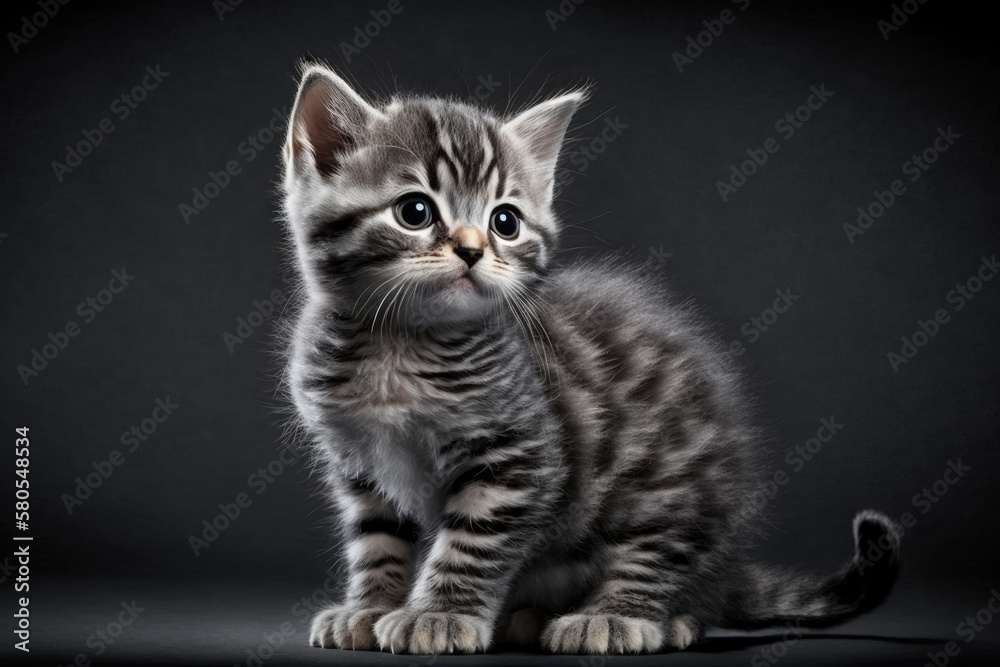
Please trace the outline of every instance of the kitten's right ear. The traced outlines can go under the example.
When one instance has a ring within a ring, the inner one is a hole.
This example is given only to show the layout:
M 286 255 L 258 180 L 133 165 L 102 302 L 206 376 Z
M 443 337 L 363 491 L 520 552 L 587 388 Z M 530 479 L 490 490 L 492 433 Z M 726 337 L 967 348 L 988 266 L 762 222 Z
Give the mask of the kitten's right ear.
M 324 67 L 313 65 L 304 71 L 291 116 L 284 152 L 286 167 L 297 170 L 315 170 L 324 175 L 335 173 L 340 155 L 358 144 L 370 122 L 382 114 L 358 95 L 343 79 Z

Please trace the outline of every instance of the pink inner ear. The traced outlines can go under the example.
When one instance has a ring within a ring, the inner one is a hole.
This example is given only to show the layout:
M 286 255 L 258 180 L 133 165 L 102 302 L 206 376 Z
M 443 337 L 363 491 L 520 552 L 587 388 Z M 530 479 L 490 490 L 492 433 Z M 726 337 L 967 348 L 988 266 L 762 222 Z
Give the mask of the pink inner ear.
M 292 143 L 292 159 L 313 159 L 317 169 L 321 174 L 328 175 L 334 171 L 336 164 L 335 155 L 345 147 L 346 141 L 345 135 L 337 130 L 333 123 L 334 119 L 329 108 L 329 91 L 324 82 L 317 80 L 305 91 L 300 101 Z

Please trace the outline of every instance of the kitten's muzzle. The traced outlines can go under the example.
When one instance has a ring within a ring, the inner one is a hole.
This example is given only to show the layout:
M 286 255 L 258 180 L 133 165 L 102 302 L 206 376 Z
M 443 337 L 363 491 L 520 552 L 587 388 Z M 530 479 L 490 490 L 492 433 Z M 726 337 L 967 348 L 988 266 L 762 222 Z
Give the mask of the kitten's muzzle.
M 457 229 L 449 239 L 457 256 L 465 262 L 467 266 L 471 269 L 476 262 L 483 257 L 485 247 L 487 240 L 482 231 L 474 227 L 467 226 Z

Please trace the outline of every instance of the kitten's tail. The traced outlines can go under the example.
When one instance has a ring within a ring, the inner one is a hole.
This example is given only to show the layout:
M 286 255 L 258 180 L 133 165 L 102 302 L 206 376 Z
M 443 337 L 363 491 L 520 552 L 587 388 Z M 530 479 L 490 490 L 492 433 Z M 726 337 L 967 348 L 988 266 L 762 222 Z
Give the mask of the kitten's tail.
M 895 582 L 899 568 L 900 531 L 890 519 L 880 512 L 865 509 L 855 516 L 853 527 L 855 542 L 854 554 L 835 575 L 825 579 L 793 572 L 777 567 L 756 563 L 747 564 L 742 589 L 734 594 L 726 625 L 735 628 L 756 628 L 792 622 L 809 627 L 822 627 L 836 624 L 874 609 L 888 596 Z

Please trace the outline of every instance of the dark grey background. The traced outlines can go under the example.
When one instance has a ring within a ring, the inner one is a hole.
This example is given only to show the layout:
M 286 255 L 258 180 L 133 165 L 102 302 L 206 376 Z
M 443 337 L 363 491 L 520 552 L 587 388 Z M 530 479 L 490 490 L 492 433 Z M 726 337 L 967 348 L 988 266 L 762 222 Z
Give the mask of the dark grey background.
M 695 299 L 725 341 L 741 341 L 775 469 L 790 475 L 773 502 L 773 529 L 760 557 L 829 571 L 850 552 L 849 521 L 864 506 L 918 518 L 905 537 L 906 565 L 895 596 L 880 611 L 843 629 L 845 639 L 810 640 L 788 647 L 800 660 L 897 659 L 911 665 L 956 637 L 955 624 L 982 607 L 1000 581 L 997 464 L 1000 280 L 991 281 L 957 313 L 945 295 L 1000 249 L 997 221 L 997 68 L 992 19 L 980 9 L 930 1 L 885 41 L 876 24 L 894 11 L 888 2 L 868 3 L 865 9 L 769 2 L 655 3 L 586 1 L 553 30 L 545 11 L 559 11 L 560 2 L 410 2 L 348 63 L 340 50 L 387 2 L 283 3 L 245 0 L 221 20 L 211 0 L 124 8 L 69 2 L 16 53 L 4 44 L 1 264 L 3 312 L 1 432 L 13 450 L 14 426 L 31 427 L 32 604 L 35 654 L 62 663 L 85 651 L 90 633 L 115 619 L 120 601 L 136 599 L 149 608 L 101 658 L 129 663 L 144 660 L 245 664 L 246 650 L 285 620 L 296 629 L 273 662 L 357 660 L 363 656 L 304 649 L 305 629 L 292 605 L 322 583 L 333 561 L 323 505 L 303 460 L 286 468 L 260 495 L 247 477 L 277 458 L 281 446 L 280 401 L 274 396 L 273 317 L 230 353 L 223 337 L 285 281 L 276 187 L 279 137 L 248 163 L 239 146 L 292 102 L 298 57 L 324 58 L 368 93 L 398 90 L 468 96 L 483 78 L 500 83 L 485 102 L 502 110 L 589 80 L 598 87 L 570 133 L 586 145 L 612 120 L 626 126 L 581 173 L 578 160 L 565 163 L 576 172 L 560 198 L 568 255 L 623 249 L 657 264 L 648 249 L 671 255 L 658 266 L 681 297 Z M 940 126 L 962 136 L 853 246 L 842 229 L 901 173 L 902 163 L 931 145 Z M 715 183 L 771 136 L 782 148 L 725 203 Z M 941 307 L 953 316 L 915 357 L 895 374 L 885 357 Z M 253 504 L 196 557 L 188 538 L 243 491 Z M 51 165 L 107 116 L 117 128 L 59 183 Z M 16 370 L 71 320 L 83 329 L 26 387 Z M 737 18 L 680 74 L 671 56 L 728 7 Z M 188 225 L 177 209 L 232 159 L 243 169 Z M 116 448 L 126 461 L 69 515 L 62 499 Z M 798 472 L 783 460 L 830 416 L 845 428 Z M 168 397 L 180 406 L 135 452 L 126 452 L 118 439 Z M 136 279 L 88 324 L 76 309 L 123 267 Z M 822 84 L 834 95 L 787 141 L 773 127 Z M 124 121 L 115 116 L 112 101 L 141 82 L 148 65 L 170 73 Z M 972 469 L 924 515 L 912 500 L 958 459 Z M 779 287 L 800 297 L 755 343 L 740 328 L 771 305 Z M 684 660 L 747 662 L 760 648 L 718 638 Z M 9 450 L 0 472 L 3 535 L 12 534 L 13 452 Z M 4 33 L 19 30 L 38 5 L 23 2 L 3 20 Z M 979 639 L 962 649 L 967 662 L 998 647 Z M 5 578 L 3 614 L 13 609 L 12 579 Z M 536 659 L 509 654 L 471 661 Z

